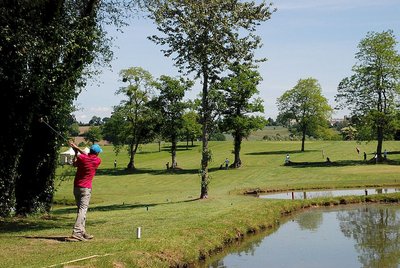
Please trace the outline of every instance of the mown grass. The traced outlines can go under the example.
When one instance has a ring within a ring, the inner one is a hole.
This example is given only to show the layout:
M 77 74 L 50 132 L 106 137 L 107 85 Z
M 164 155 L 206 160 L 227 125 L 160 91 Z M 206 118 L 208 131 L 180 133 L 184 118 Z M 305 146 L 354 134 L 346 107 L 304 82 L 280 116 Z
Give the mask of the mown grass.
M 372 159 L 376 144 L 370 143 L 314 141 L 306 143 L 306 152 L 300 152 L 300 142 L 269 142 L 257 140 L 243 142 L 242 155 L 243 167 L 239 169 L 218 170 L 226 157 L 232 158 L 232 141 L 212 142 L 210 146 L 213 158 L 210 167 L 211 183 L 209 187 L 209 199 L 199 201 L 200 179 L 198 172 L 201 157 L 200 144 L 188 148 L 182 143 L 178 153 L 178 165 L 183 169 L 173 172 L 165 170 L 165 163 L 170 160 L 167 143 L 163 145 L 160 153 L 157 144 L 143 145 L 136 159 L 137 171 L 127 172 L 124 168 L 129 160 L 124 151 L 116 157 L 111 147 L 105 147 L 101 157 L 103 161 L 95 179 L 92 198 L 87 221 L 87 230 L 96 237 L 93 241 L 80 243 L 62 242 L 63 238 L 70 235 L 75 218 L 72 190 L 72 176 L 74 170 L 66 167 L 57 170 L 58 178 L 64 177 L 57 189 L 54 207 L 49 215 L 24 218 L 0 219 L 0 267 L 45 267 L 83 258 L 90 258 L 55 267 L 160 267 L 196 265 L 199 259 L 205 259 L 230 243 L 249 234 L 278 226 L 282 216 L 293 211 L 316 206 L 375 201 L 397 202 L 400 196 L 396 194 L 362 197 L 326 198 L 300 201 L 259 199 L 243 194 L 248 191 L 273 191 L 289 189 L 342 188 L 380 186 L 399 186 L 400 155 L 398 142 L 385 142 L 384 147 L 388 150 L 390 162 L 383 164 L 367 164 L 362 157 L 364 150 Z M 293 162 L 307 162 L 307 165 L 284 166 L 283 162 L 288 152 Z M 317 162 L 324 162 L 327 156 L 332 160 L 332 165 L 313 165 Z M 136 239 L 136 227 L 142 227 L 142 239 Z M 119 165 L 114 169 L 114 158 Z M 360 148 L 360 155 L 356 151 L 356 147 Z

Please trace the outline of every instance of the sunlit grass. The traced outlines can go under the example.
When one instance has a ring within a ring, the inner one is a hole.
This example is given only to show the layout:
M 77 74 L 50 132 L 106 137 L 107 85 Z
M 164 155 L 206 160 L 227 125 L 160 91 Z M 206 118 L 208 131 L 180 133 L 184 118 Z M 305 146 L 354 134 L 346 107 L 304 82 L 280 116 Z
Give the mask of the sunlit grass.
M 399 185 L 400 155 L 398 142 L 385 142 L 384 146 L 389 152 L 388 156 L 392 163 L 375 165 L 364 163 L 362 154 L 365 150 L 371 159 L 377 144 L 373 143 L 306 141 L 306 152 L 300 152 L 300 142 L 269 142 L 259 141 L 243 141 L 242 154 L 243 167 L 239 169 L 218 170 L 226 157 L 232 159 L 232 141 L 210 143 L 213 158 L 210 167 L 209 200 L 198 200 L 200 193 L 200 178 L 198 174 L 201 156 L 200 143 L 186 149 L 186 143 L 180 144 L 177 159 L 180 170 L 172 172 L 166 170 L 165 165 L 170 159 L 168 144 L 162 144 L 161 153 L 157 144 L 143 145 L 136 157 L 136 172 L 127 172 L 128 157 L 123 150 L 117 157 L 110 146 L 103 147 L 102 162 L 93 184 L 93 193 L 87 221 L 87 230 L 95 236 L 93 241 L 81 243 L 62 242 L 56 239 L 70 235 L 75 218 L 75 208 L 73 204 L 72 186 L 73 170 L 60 167 L 56 174 L 69 174 L 57 188 L 55 198 L 56 204 L 48 217 L 35 216 L 24 219 L 7 219 L 0 222 L 0 267 L 44 267 L 86 257 L 93 257 L 82 261 L 74 262 L 70 265 L 83 265 L 95 267 L 162 267 L 186 263 L 193 263 L 203 256 L 207 256 L 230 241 L 245 235 L 250 231 L 257 231 L 275 226 L 283 214 L 300 208 L 326 203 L 339 204 L 339 198 L 316 201 L 266 200 L 244 195 L 245 191 L 270 191 L 288 189 L 336 188 Z M 307 162 L 311 165 L 283 166 L 287 152 L 293 162 Z M 325 161 L 328 156 L 335 165 L 325 166 L 311 164 Z M 136 227 L 142 227 L 142 239 L 136 239 Z M 366 199 L 346 197 L 349 202 L 359 202 Z M 361 153 L 357 154 L 355 147 L 360 148 Z M 118 164 L 114 170 L 114 158 Z

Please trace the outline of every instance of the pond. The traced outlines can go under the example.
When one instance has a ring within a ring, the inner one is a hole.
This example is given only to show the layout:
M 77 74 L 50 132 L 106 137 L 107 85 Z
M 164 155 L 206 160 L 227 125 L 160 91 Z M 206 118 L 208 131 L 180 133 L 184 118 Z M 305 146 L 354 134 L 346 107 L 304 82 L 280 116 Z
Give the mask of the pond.
M 307 191 L 299 191 L 283 192 L 270 194 L 260 195 L 259 198 L 276 199 L 307 199 L 319 197 L 335 197 L 339 196 L 358 195 L 365 195 L 376 194 L 391 193 L 400 192 L 400 188 L 368 188 L 364 189 L 355 189 L 333 190 Z
M 204 267 L 220 268 L 243 267 L 399 267 L 400 259 L 400 205 L 369 205 L 343 206 L 331 208 L 309 210 L 292 216 L 273 233 L 267 236 L 255 236 L 238 245 L 224 256 L 205 264 Z

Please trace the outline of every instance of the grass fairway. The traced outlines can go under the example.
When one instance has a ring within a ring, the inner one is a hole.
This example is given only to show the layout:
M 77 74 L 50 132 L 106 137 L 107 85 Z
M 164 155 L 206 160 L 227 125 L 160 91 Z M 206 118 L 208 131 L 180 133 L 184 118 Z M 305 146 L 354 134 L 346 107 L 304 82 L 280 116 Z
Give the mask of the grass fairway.
M 367 164 L 362 160 L 364 150 L 371 159 L 377 144 L 336 141 L 332 142 L 322 141 L 306 142 L 306 152 L 300 152 L 300 142 L 271 142 L 250 140 L 243 142 L 242 155 L 243 167 L 239 169 L 218 170 L 226 157 L 232 161 L 232 142 L 210 142 L 213 159 L 210 165 L 209 199 L 198 200 L 200 193 L 200 177 L 198 173 L 201 155 L 199 143 L 187 150 L 183 143 L 177 155 L 178 163 L 182 170 L 171 173 L 166 171 L 165 165 L 171 158 L 167 151 L 158 152 L 158 144 L 143 145 L 136 159 L 137 172 L 127 173 L 124 168 L 129 160 L 124 151 L 116 158 L 111 147 L 104 147 L 101 156 L 103 161 L 94 180 L 92 198 L 87 220 L 87 231 L 94 235 L 95 239 L 89 242 L 63 242 L 63 238 L 70 235 L 75 218 L 75 208 L 73 204 L 72 179 L 63 181 L 57 188 L 55 198 L 56 204 L 48 216 L 33 216 L 23 219 L 1 219 L 0 224 L 0 267 L 45 267 L 65 263 L 54 267 L 165 267 L 196 264 L 199 259 L 206 258 L 233 241 L 249 234 L 276 226 L 283 215 L 292 211 L 312 206 L 380 200 L 395 202 L 400 198 L 399 194 L 382 195 L 377 197 L 322 198 L 315 200 L 277 200 L 259 199 L 242 194 L 247 191 L 258 190 L 271 191 L 287 189 L 336 188 L 378 186 L 399 186 L 400 157 L 399 142 L 385 142 L 384 147 L 389 153 L 390 164 Z M 308 162 L 308 165 L 283 166 L 287 152 L 293 162 Z M 65 175 L 74 170 L 60 167 L 57 173 Z M 142 239 L 136 239 L 136 227 L 142 227 Z M 316 164 L 325 161 L 326 157 L 330 158 L 332 165 Z M 118 167 L 114 170 L 113 159 L 117 159 Z M 356 151 L 356 147 L 360 148 L 360 155 Z

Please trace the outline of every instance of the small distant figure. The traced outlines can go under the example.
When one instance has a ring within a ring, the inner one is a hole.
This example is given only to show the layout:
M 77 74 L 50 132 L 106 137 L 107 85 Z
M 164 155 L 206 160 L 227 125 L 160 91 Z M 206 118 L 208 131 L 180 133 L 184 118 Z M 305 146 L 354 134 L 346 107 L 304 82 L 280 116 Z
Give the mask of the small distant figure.
M 376 152 L 375 153 L 374 157 L 376 164 L 378 161 L 378 156 Z
M 368 160 L 367 159 L 367 155 L 365 151 L 364 153 L 364 161 Z
M 285 164 L 289 164 L 290 160 L 290 156 L 291 155 L 287 154 L 285 160 Z
M 384 153 L 384 158 L 386 161 L 387 157 L 387 150 L 385 148 Z
M 229 161 L 227 157 L 225 160 L 225 169 L 227 170 L 229 167 Z
M 357 154 L 361 153 L 360 152 L 359 148 L 357 146 L 356 148 Z
M 114 160 L 114 170 L 117 166 L 117 160 Z
M 325 158 L 325 154 L 323 149 L 322 151 L 322 156 L 323 160 Z
M 327 163 L 331 163 L 329 156 L 328 158 L 327 156 L 326 161 Z
M 169 167 L 169 162 L 167 162 L 166 164 L 166 168 L 168 171 Z

